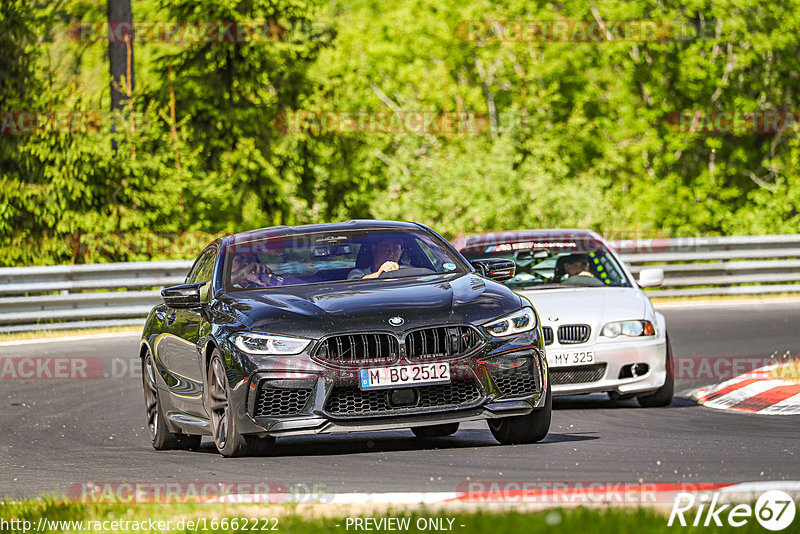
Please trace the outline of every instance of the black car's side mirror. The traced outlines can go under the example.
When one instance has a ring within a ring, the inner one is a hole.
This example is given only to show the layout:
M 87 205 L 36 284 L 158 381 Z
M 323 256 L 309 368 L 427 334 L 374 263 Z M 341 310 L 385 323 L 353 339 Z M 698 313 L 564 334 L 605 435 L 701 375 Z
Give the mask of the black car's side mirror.
M 201 295 L 201 289 L 206 283 L 193 283 L 191 284 L 182 284 L 166 288 L 161 291 L 161 297 L 164 303 L 169 307 L 174 309 L 193 308 L 202 306 Z
M 470 262 L 476 269 L 480 275 L 493 281 L 502 282 L 510 279 L 514 277 L 516 269 L 516 265 L 512 260 L 500 259 L 477 259 Z

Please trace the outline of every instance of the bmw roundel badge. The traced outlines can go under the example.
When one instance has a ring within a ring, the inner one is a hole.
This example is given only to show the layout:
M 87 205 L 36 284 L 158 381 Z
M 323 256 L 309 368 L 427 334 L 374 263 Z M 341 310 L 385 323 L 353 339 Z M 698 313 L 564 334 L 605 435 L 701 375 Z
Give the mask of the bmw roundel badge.
M 405 323 L 403 318 L 399 316 L 394 316 L 396 317 L 393 317 L 388 320 L 389 324 L 396 327 L 400 326 Z

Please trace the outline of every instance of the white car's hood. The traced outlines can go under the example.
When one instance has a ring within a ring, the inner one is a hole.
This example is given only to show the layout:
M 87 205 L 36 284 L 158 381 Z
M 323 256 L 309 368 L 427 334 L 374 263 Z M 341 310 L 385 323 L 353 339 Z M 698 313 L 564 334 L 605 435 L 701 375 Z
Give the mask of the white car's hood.
M 544 326 L 556 327 L 566 324 L 589 324 L 592 328 L 592 338 L 596 337 L 603 325 L 608 322 L 626 320 L 645 319 L 650 302 L 641 292 L 633 288 L 599 287 L 574 287 L 564 288 L 517 291 L 532 302 L 537 311 Z

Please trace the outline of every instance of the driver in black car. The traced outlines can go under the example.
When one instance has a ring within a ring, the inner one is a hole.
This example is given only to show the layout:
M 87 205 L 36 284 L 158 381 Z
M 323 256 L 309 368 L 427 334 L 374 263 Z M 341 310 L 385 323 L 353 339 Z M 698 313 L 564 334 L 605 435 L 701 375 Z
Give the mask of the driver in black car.
M 349 272 L 348 279 L 359 279 L 377 278 L 384 272 L 396 271 L 400 268 L 399 261 L 403 251 L 401 240 L 390 238 L 386 238 L 380 240 L 371 246 L 373 262 L 371 266 L 364 269 L 354 269 Z

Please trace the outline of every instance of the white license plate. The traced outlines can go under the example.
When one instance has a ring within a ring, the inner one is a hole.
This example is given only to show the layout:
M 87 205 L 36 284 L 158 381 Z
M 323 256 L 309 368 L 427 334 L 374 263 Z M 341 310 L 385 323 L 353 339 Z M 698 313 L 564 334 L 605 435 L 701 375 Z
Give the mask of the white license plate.
M 359 383 L 362 390 L 371 389 L 381 389 L 450 383 L 450 367 L 448 362 L 441 363 L 419 364 L 381 368 L 360 369 L 360 379 Z
M 548 366 L 552 367 L 569 366 L 589 364 L 594 363 L 594 355 L 593 351 L 576 351 L 574 352 L 559 352 L 547 353 L 547 358 Z

